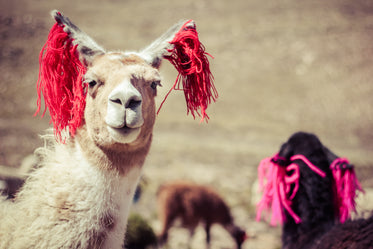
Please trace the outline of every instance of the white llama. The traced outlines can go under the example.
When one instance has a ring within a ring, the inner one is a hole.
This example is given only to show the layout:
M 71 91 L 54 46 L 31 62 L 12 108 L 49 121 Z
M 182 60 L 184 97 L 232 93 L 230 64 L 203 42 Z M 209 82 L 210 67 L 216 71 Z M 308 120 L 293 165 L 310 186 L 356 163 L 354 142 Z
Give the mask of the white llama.
M 51 135 L 46 136 L 48 146 L 38 149 L 38 153 L 43 156 L 43 161 L 37 170 L 32 173 L 13 202 L 5 201 L 0 202 L 0 248 L 14 249 L 27 248 L 121 248 L 124 241 L 127 219 L 132 198 L 142 170 L 142 166 L 151 144 L 153 127 L 155 120 L 155 104 L 156 88 L 160 83 L 159 67 L 162 59 L 168 56 L 174 45 L 170 43 L 180 30 L 195 30 L 194 22 L 176 24 L 148 47 L 140 52 L 107 52 L 103 49 L 59 12 L 53 10 L 52 15 L 68 37 L 63 45 L 72 40 L 72 47 L 76 49 L 80 61 L 85 68 L 83 82 L 87 83 L 87 89 L 83 91 L 84 96 L 83 109 L 84 113 L 77 125 L 70 122 L 67 126 L 59 127 L 55 120 L 50 106 L 48 106 L 59 142 Z M 57 78 L 66 76 L 68 72 L 58 72 Z M 47 93 L 43 92 L 46 103 L 55 97 L 45 98 Z M 42 51 L 42 59 L 48 60 Z M 63 98 L 60 103 L 62 108 L 65 100 Z M 47 90 L 47 86 L 38 86 Z

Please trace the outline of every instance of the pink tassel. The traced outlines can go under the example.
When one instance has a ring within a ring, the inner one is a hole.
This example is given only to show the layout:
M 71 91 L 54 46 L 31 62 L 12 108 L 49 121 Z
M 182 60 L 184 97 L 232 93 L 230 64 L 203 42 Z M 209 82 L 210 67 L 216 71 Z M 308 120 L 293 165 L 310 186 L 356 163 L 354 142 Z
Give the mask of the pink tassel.
M 356 212 L 356 207 L 355 198 L 357 195 L 357 191 L 364 192 L 355 174 L 354 168 L 350 166 L 349 161 L 345 158 L 337 158 L 331 163 L 330 167 L 332 171 L 335 183 L 335 204 L 339 219 L 342 224 L 351 217 L 351 212 Z
M 258 169 L 259 186 L 263 193 L 262 198 L 257 205 L 257 213 L 256 220 L 260 221 L 262 212 L 266 211 L 267 213 L 272 212 L 272 216 L 270 222 L 271 226 L 276 226 L 278 224 L 283 224 L 286 220 L 284 211 L 285 209 L 297 224 L 301 222 L 301 218 L 291 209 L 292 202 L 299 188 L 299 181 L 300 173 L 298 164 L 292 163 L 288 166 L 278 164 L 282 161 L 286 162 L 286 159 L 279 157 L 277 154 L 272 157 L 263 159 L 260 163 Z M 303 160 L 308 166 L 311 169 L 322 177 L 325 177 L 325 173 L 312 164 L 307 158 L 302 155 L 295 155 L 290 158 L 290 162 L 296 160 Z M 291 188 L 293 185 L 293 190 L 291 193 Z M 263 182 L 265 178 L 266 183 Z
M 296 222 L 297 223 L 301 222 L 301 219 L 294 212 L 291 208 L 291 202 L 295 195 L 299 187 L 298 181 L 299 179 L 299 168 L 294 164 L 287 166 L 280 166 L 275 163 L 278 157 L 277 153 L 273 158 L 266 158 L 262 160 L 258 168 L 259 185 L 261 190 L 263 191 L 263 197 L 257 205 L 257 213 L 256 220 L 260 222 L 261 215 L 263 211 L 269 212 L 270 209 L 272 213 L 270 223 L 273 227 L 279 224 L 283 224 L 285 221 L 285 214 L 283 210 L 286 209 Z M 295 184 L 293 193 L 290 193 L 292 184 Z M 286 174 L 292 171 L 290 177 Z M 264 183 L 264 179 L 266 179 L 266 183 Z
M 205 52 L 203 44 L 199 42 L 198 34 L 195 28 L 187 27 L 187 24 L 193 20 L 189 20 L 181 28 L 170 43 L 174 45 L 173 49 L 169 51 L 171 55 L 166 57 L 175 67 L 179 73 L 175 82 L 158 109 L 158 114 L 166 99 L 173 89 L 176 90 L 183 90 L 185 96 L 187 107 L 187 113 L 191 113 L 194 118 L 196 113 L 200 116 L 202 122 L 206 117 L 206 122 L 209 118 L 206 112 L 206 110 L 209 104 L 213 101 L 215 102 L 218 96 L 217 91 L 213 83 L 213 76 L 210 71 L 208 59 L 206 55 L 212 56 Z
M 54 128 L 54 132 L 57 140 L 61 142 L 66 142 L 62 137 L 61 133 L 68 125 L 70 135 L 74 136 L 77 128 L 80 126 L 85 107 L 85 87 L 82 83 L 82 78 L 85 73 L 86 69 L 80 61 L 76 49 L 77 45 L 73 46 L 71 38 L 63 31 L 63 27 L 56 23 L 52 28 L 50 32 L 47 40 L 40 53 L 39 60 L 40 66 L 37 84 L 38 97 L 37 102 L 37 110 L 35 115 L 39 113 L 41 108 L 41 93 L 44 97 L 45 107 L 42 117 L 48 108 Z

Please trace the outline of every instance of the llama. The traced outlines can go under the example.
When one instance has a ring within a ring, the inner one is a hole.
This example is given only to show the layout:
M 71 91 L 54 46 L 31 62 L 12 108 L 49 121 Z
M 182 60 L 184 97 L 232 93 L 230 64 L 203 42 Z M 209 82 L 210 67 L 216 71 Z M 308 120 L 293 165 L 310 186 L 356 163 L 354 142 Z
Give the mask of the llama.
M 306 248 L 373 248 L 373 216 L 367 219 L 350 220 L 350 212 L 356 212 L 354 199 L 359 191 L 363 191 L 354 173 L 353 167 L 347 159 L 338 157 L 320 142 L 314 134 L 299 132 L 292 135 L 287 142 L 282 145 L 279 153 L 272 157 L 262 160 L 258 170 L 260 179 L 267 176 L 267 181 L 264 187 L 265 192 L 262 199 L 258 204 L 258 213 L 257 219 L 259 220 L 263 209 L 269 209 L 271 205 L 272 215 L 271 224 L 283 223 L 282 234 L 282 246 L 287 249 Z
M 228 231 L 236 243 L 238 249 L 240 249 L 242 244 L 247 237 L 246 232 L 239 227 L 235 225 L 228 206 L 215 190 L 209 187 L 188 182 L 182 181 L 174 181 L 160 186 L 157 195 L 159 216 L 162 223 L 162 230 L 159 239 L 160 243 L 163 244 L 167 242 L 168 236 L 168 232 L 176 219 L 181 218 L 182 226 L 188 229 L 190 233 L 190 238 L 193 236 L 195 229 L 200 222 L 204 224 L 206 235 L 206 241 L 208 248 L 210 244 L 210 229 L 213 224 L 220 224 Z
M 45 135 L 46 145 L 36 151 L 41 158 L 41 162 L 37 169 L 33 171 L 13 201 L 2 201 L 0 209 L 0 248 L 12 249 L 31 248 L 122 248 L 130 206 L 152 138 L 152 131 L 156 116 L 154 99 L 161 79 L 158 69 L 163 58 L 167 58 L 177 66 L 183 85 L 186 77 L 211 79 L 202 44 L 199 43 L 194 22 L 178 23 L 148 47 L 139 52 L 107 52 L 58 11 L 53 11 L 52 15 L 56 22 L 40 55 L 40 68 L 38 84 L 39 97 L 38 102 L 39 112 L 41 103 L 40 97 L 42 92 L 54 126 L 54 134 Z M 206 99 L 199 99 L 200 93 L 193 99 L 201 103 L 202 119 L 207 106 L 216 96 L 209 96 L 204 92 Z M 196 60 L 202 63 L 198 65 L 199 72 L 192 72 L 188 75 L 180 71 L 184 69 L 194 70 Z M 187 79 L 187 84 L 206 84 L 205 80 L 196 82 Z M 183 65 L 178 64 L 179 55 L 183 56 Z M 179 39 L 186 44 L 183 48 L 178 43 Z M 182 49 L 192 51 L 195 58 Z M 198 111 L 198 106 L 192 105 L 193 111 Z

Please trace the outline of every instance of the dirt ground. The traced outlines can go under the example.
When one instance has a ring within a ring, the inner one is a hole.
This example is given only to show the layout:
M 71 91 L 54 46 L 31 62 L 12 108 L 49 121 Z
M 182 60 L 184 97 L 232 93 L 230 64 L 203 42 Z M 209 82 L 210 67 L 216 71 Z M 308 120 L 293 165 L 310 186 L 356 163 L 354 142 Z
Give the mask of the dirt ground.
M 0 0 L 0 164 L 18 168 L 23 159 L 43 143 L 38 137 L 48 126 L 48 118 L 33 117 L 36 107 L 36 83 L 38 72 L 38 54 L 53 23 L 48 13 L 53 9 L 58 9 L 67 15 L 82 29 L 108 50 L 137 50 L 143 48 L 175 22 L 181 19 L 195 19 L 201 40 L 209 53 L 214 56 L 211 65 L 220 99 L 208 109 L 210 120 L 208 124 L 202 123 L 187 115 L 182 93 L 174 92 L 167 100 L 158 117 L 154 132 L 154 141 L 144 169 L 147 184 L 140 202 L 133 207 L 133 211 L 140 213 L 150 220 L 155 229 L 159 230 L 155 205 L 155 192 L 160 183 L 174 179 L 187 179 L 214 186 L 228 202 L 238 224 L 246 228 L 252 237 L 244 244 L 243 248 L 280 248 L 280 230 L 254 221 L 255 205 L 252 201 L 252 185 L 256 178 L 256 168 L 260 160 L 275 153 L 279 147 L 293 132 L 301 130 L 316 133 L 323 142 L 338 155 L 348 157 L 356 166 L 358 174 L 365 189 L 373 187 L 373 22 L 373 0 L 319 0 L 309 1 L 286 0 L 276 1 L 242 0 L 225 1 L 219 0 L 196 0 L 184 1 L 162 0 L 96 0 L 88 1 L 24 0 Z M 176 71 L 166 61 L 161 70 L 163 77 L 163 87 L 159 92 L 157 100 L 158 105 L 176 78 Z M 212 249 L 232 248 L 233 242 L 222 228 L 216 226 L 212 232 Z M 186 248 L 188 234 L 180 229 L 173 229 L 169 248 Z M 201 228 L 192 241 L 192 248 L 204 248 L 204 235 Z

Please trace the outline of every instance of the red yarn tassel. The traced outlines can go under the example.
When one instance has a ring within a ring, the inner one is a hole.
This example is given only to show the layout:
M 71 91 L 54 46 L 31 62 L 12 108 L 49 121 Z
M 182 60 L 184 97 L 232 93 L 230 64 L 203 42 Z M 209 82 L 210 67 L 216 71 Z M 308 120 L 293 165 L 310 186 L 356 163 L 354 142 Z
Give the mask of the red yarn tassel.
M 206 110 L 209 104 L 213 101 L 215 102 L 218 96 L 217 91 L 213 83 L 213 76 L 210 71 L 208 59 L 206 55 L 212 56 L 205 52 L 204 46 L 200 43 L 196 29 L 186 26 L 193 20 L 189 20 L 181 28 L 170 43 L 174 45 L 173 49 L 169 51 L 171 55 L 164 57 L 167 59 L 173 64 L 179 73 L 175 82 L 158 109 L 158 113 L 166 99 L 172 90 L 184 90 L 184 93 L 187 105 L 187 113 L 191 113 L 194 118 L 196 113 L 200 116 L 202 122 L 206 117 L 206 122 L 209 118 L 206 112 Z
M 337 158 L 331 163 L 330 167 L 332 171 L 335 183 L 335 204 L 337 213 L 341 223 L 343 223 L 351 217 L 351 212 L 356 212 L 356 207 L 355 199 L 358 191 L 365 193 L 360 184 L 355 174 L 354 168 L 350 166 L 349 161 L 345 158 Z
M 76 130 L 80 125 L 84 113 L 85 103 L 85 87 L 82 83 L 82 78 L 85 73 L 86 69 L 79 60 L 79 56 L 76 50 L 77 46 L 72 44 L 72 39 L 63 31 L 63 27 L 56 23 L 52 28 L 49 34 L 47 41 L 40 52 L 39 61 L 39 75 L 37 83 L 38 98 L 37 101 L 37 110 L 35 115 L 39 113 L 41 108 L 41 93 L 44 97 L 45 107 L 42 117 L 48 108 L 54 128 L 54 132 L 57 140 L 61 142 L 65 142 L 65 138 L 63 139 L 61 133 L 67 126 L 71 136 L 75 135 Z

